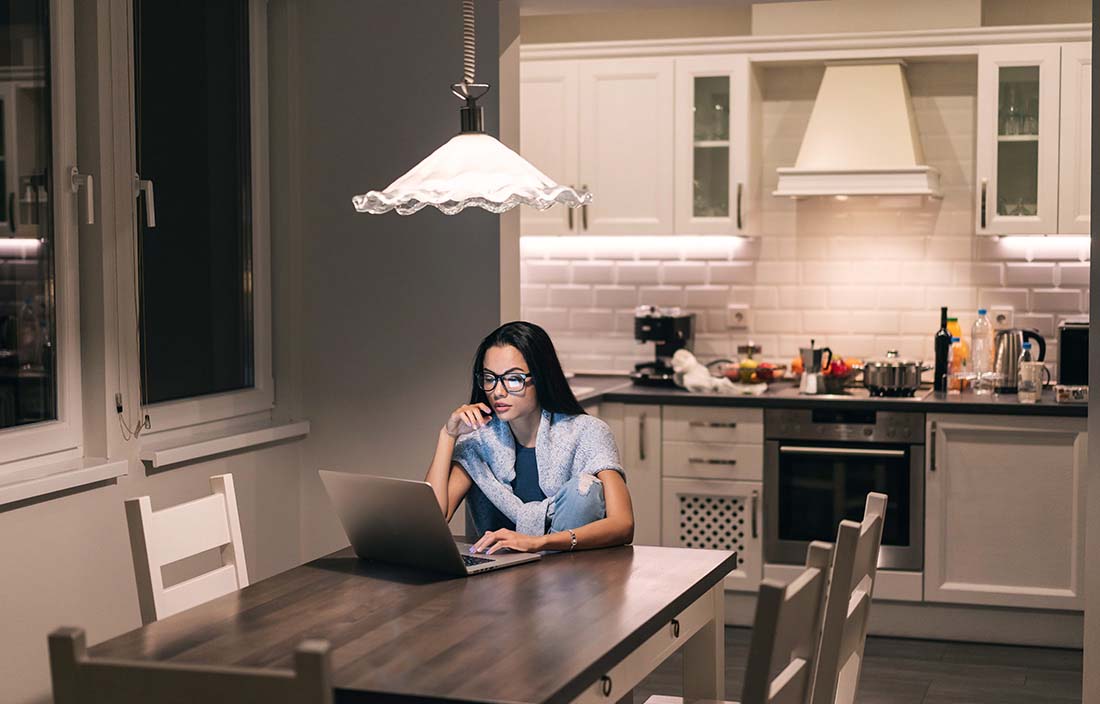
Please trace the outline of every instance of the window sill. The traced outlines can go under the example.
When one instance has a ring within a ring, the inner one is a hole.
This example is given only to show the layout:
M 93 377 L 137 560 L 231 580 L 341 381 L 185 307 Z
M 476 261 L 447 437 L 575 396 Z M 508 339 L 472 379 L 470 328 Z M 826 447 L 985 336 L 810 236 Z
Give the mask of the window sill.
M 160 468 L 221 454 L 245 449 L 283 440 L 307 436 L 310 430 L 310 421 L 282 423 L 266 422 L 225 430 L 213 430 L 203 434 L 196 434 L 183 439 L 144 442 L 140 451 L 140 459 L 152 468 Z
M 127 474 L 127 460 L 109 460 L 101 458 L 82 458 L 43 466 L 35 469 L 30 476 L 25 475 L 16 480 L 0 484 L 0 506 L 30 499 L 116 478 Z

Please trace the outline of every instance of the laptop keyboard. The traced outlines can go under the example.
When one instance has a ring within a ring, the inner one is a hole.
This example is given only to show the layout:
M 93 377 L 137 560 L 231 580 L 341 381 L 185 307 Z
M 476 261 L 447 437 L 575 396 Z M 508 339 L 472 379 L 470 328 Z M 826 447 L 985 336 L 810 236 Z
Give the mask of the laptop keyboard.
M 465 565 L 470 566 L 474 566 L 482 564 L 494 561 L 490 558 L 483 558 L 465 555 L 460 555 Z

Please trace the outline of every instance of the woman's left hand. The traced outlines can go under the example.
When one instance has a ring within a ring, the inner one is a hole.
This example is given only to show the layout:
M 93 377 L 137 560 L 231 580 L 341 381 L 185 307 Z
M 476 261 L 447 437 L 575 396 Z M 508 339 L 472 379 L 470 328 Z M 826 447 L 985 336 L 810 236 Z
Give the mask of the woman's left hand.
M 484 536 L 473 545 L 473 552 L 491 554 L 498 552 L 506 548 L 518 552 L 534 552 L 542 549 L 542 536 L 533 536 L 519 533 L 506 529 L 486 532 Z

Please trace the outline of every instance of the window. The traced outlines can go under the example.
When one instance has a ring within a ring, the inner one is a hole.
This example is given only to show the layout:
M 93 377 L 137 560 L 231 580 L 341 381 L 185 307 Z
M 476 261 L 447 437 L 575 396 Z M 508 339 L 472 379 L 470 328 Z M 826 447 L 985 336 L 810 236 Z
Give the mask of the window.
M 74 199 L 57 195 L 70 193 L 71 176 L 68 170 L 75 162 L 71 4 L 70 0 L 24 0 L 0 3 L 0 464 L 36 457 L 77 456 L 81 438 L 79 340 L 75 314 L 77 306 Z
M 141 389 L 154 432 L 270 409 L 272 400 L 270 377 L 269 290 L 267 285 L 266 174 L 261 152 L 266 146 L 266 97 L 263 93 L 266 60 L 251 35 L 267 22 L 262 2 L 255 0 L 207 0 L 185 3 L 133 0 L 133 147 L 140 197 L 137 202 L 137 271 Z

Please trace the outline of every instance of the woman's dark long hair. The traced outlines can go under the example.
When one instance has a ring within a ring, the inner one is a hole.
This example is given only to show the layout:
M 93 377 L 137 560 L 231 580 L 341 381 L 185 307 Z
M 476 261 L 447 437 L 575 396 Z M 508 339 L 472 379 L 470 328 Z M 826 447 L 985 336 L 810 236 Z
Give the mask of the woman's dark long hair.
M 577 415 L 585 414 L 566 379 L 550 337 L 542 327 L 525 321 L 514 321 L 502 325 L 485 337 L 478 347 L 473 360 L 471 403 L 484 403 L 491 406 L 480 382 L 486 351 L 492 347 L 509 345 L 514 347 L 523 355 L 532 376 L 538 401 L 542 409 L 555 413 Z

